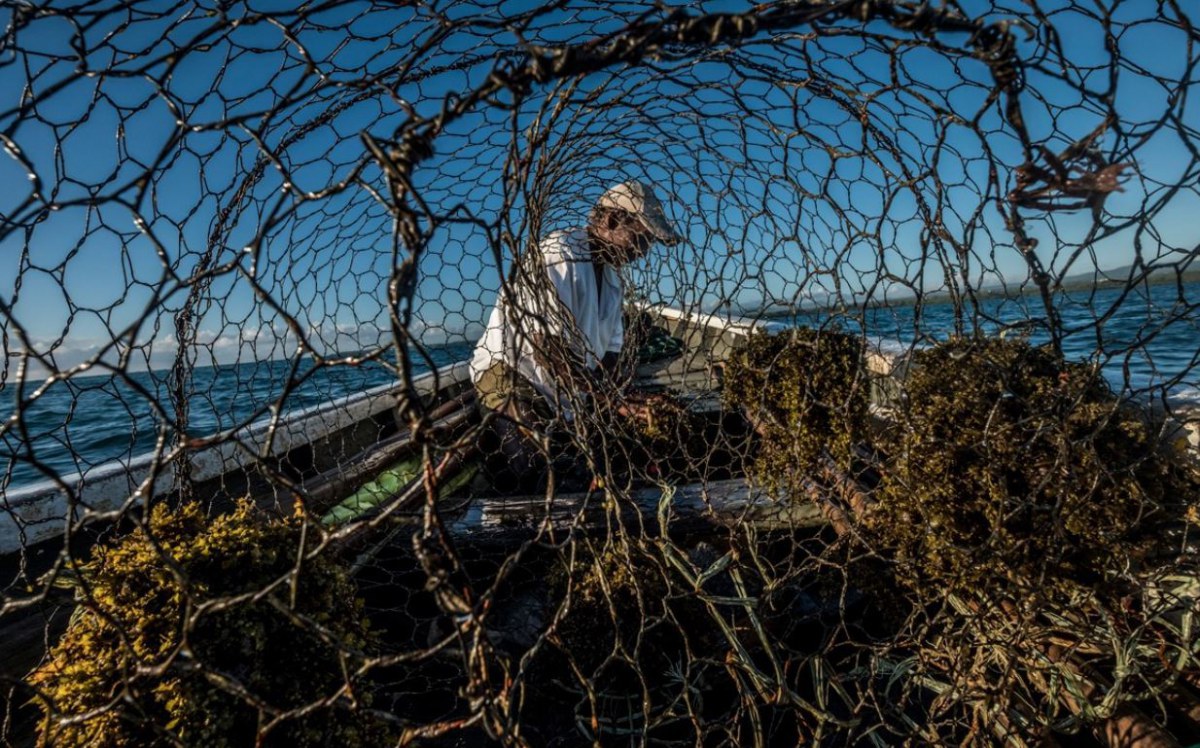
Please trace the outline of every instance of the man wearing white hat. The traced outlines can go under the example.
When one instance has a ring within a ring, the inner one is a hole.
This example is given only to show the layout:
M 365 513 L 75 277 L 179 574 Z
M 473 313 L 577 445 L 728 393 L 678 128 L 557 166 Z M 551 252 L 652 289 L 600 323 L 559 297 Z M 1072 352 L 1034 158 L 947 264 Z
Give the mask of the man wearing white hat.
M 499 460 L 494 458 L 493 481 L 500 490 L 526 490 L 541 484 L 548 458 L 538 445 L 540 438 L 575 419 L 574 406 L 602 400 L 602 406 L 629 413 L 615 382 L 618 358 L 624 344 L 623 285 L 619 268 L 644 256 L 655 241 L 673 245 L 681 239 L 668 222 L 658 199 L 647 185 L 633 180 L 612 186 L 598 200 L 585 227 L 551 233 L 523 263 L 518 263 L 476 349 L 469 368 L 483 408 L 497 413 L 494 425 Z

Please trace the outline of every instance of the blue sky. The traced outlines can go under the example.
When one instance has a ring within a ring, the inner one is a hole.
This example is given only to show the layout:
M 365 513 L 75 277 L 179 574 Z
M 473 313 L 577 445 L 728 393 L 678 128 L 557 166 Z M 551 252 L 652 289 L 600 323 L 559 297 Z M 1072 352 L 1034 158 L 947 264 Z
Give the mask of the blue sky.
M 387 288 L 395 256 L 390 215 L 364 186 L 381 187 L 378 171 L 368 164 L 357 184 L 322 195 L 354 172 L 365 156 L 360 131 L 385 139 L 405 120 L 408 105 L 424 116 L 438 112 L 447 95 L 472 90 L 517 40 L 510 31 L 484 39 L 484 23 L 438 40 L 440 25 L 410 9 L 346 3 L 297 23 L 290 3 L 250 3 L 253 12 L 279 11 L 273 19 L 254 16 L 238 4 L 229 12 L 252 20 L 219 34 L 211 4 L 148 4 L 81 17 L 80 27 L 48 15 L 17 31 L 15 46 L 0 54 L 0 130 L 12 145 L 0 155 L 0 183 L 17 186 L 0 194 L 0 213 L 16 223 L 0 227 L 0 288 L 9 355 L 22 347 L 11 337 L 18 326 L 63 366 L 91 357 L 118 332 L 129 331 L 135 366 L 160 366 L 174 354 L 173 316 L 187 295 L 182 285 L 208 247 L 215 223 L 267 147 L 280 156 L 234 205 L 234 220 L 216 244 L 217 275 L 201 310 L 199 363 L 284 357 L 296 349 L 278 309 L 288 312 L 319 352 L 342 351 L 388 343 Z M 982 110 L 986 66 L 957 53 L 899 46 L 901 92 L 881 85 L 891 74 L 880 46 L 850 34 L 751 42 L 731 58 L 725 49 L 584 78 L 556 120 L 545 110 L 558 100 L 550 88 L 536 90 L 517 107 L 482 107 L 449 126 L 413 179 L 430 211 L 446 218 L 430 235 L 414 300 L 418 336 L 431 343 L 476 335 L 499 286 L 496 247 L 506 256 L 533 234 L 577 224 L 606 185 L 630 176 L 654 182 L 688 242 L 656 251 L 629 275 L 643 295 L 676 305 L 710 307 L 723 299 L 748 309 L 835 294 L 854 302 L 868 289 L 898 297 L 904 285 L 936 291 L 944 271 L 925 230 L 928 209 L 968 250 L 972 283 L 1025 282 L 1026 269 L 993 205 L 978 196 L 1007 190 L 1021 153 L 994 105 Z M 1159 22 L 1154 0 L 1125 0 L 1117 17 L 1134 22 L 1120 40 L 1120 78 L 1112 103 L 1124 129 L 1104 135 L 1102 150 L 1138 164 L 1125 190 L 1108 201 L 1109 236 L 1092 237 L 1088 212 L 1028 215 L 1044 263 L 1057 268 L 1079 250 L 1074 273 L 1195 248 L 1200 200 L 1191 188 L 1173 194 L 1152 222 L 1113 229 L 1176 184 L 1196 181 L 1197 165 L 1176 129 L 1142 137 L 1166 111 L 1195 129 L 1197 97 L 1170 98 L 1195 87 L 1186 34 Z M 1032 136 L 1056 152 L 1103 122 L 1107 58 L 1100 27 L 1062 2 L 1045 2 L 1069 59 L 1082 69 L 1087 97 L 1054 78 L 1061 73 L 1038 39 L 1019 43 L 1021 55 L 1036 62 L 1023 100 Z M 531 20 L 524 36 L 546 44 L 576 41 L 620 28 L 642 5 L 578 4 Z M 532 127 L 550 133 L 535 157 L 554 149 L 555 189 L 535 198 L 524 193 L 536 174 L 512 178 L 510 146 L 527 147 Z M 526 12 L 532 3 L 448 3 L 445 14 L 489 20 Z M 1003 19 L 1026 7 L 1011 0 L 1005 3 L 962 2 L 965 13 Z M 73 33 L 84 39 L 90 77 L 68 56 Z M 397 84 L 396 67 L 429 43 L 406 81 Z M 864 132 L 857 112 L 863 109 L 894 150 Z M 206 45 L 175 59 L 165 57 L 172 47 L 196 39 Z M 991 187 L 984 147 L 996 155 L 999 184 Z M 902 46 L 906 36 L 877 24 L 868 29 Z M 541 227 L 527 225 L 531 199 L 544 212 Z M 704 10 L 742 9 L 746 3 L 702 3 Z M 978 114 L 982 136 L 955 120 Z M 1187 83 L 1165 88 L 1142 70 Z M 965 45 L 963 34 L 940 39 L 951 49 Z M 607 109 L 589 108 L 589 93 L 609 102 Z M 152 166 L 153 180 L 142 188 L 135 180 Z M 42 205 L 25 202 L 37 187 Z

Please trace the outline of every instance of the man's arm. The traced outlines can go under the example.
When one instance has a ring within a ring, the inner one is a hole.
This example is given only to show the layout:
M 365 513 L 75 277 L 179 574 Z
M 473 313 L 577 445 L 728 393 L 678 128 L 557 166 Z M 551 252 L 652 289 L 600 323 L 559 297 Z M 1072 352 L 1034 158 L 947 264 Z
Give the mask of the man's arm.
M 624 385 L 632 378 L 631 364 L 617 351 L 606 352 L 595 369 L 588 369 L 583 358 L 563 336 L 535 332 L 531 337 L 535 357 L 539 364 L 548 370 L 565 391 L 584 392 L 588 394 L 597 413 L 618 415 L 628 418 L 647 419 L 655 396 L 642 397 L 626 394 Z
M 556 382 L 566 386 L 590 392 L 594 389 L 594 378 L 581 354 L 575 350 L 565 336 L 544 332 L 533 332 L 530 337 L 534 359 L 537 363 L 551 373 Z
M 593 375 L 599 382 L 597 389 L 608 391 L 611 399 L 615 397 L 623 400 L 625 386 L 629 380 L 622 364 L 622 358 L 619 352 L 610 351 L 605 353 Z
M 625 388 L 632 378 L 631 366 L 622 366 L 625 362 L 620 352 L 610 351 L 603 356 L 597 373 L 599 377 L 603 378 L 608 386 L 605 390 L 608 394 L 608 400 L 611 410 L 619 415 L 626 417 L 643 417 L 643 409 L 639 403 L 631 399 Z
M 561 259 L 556 241 L 547 240 L 540 244 L 535 257 L 537 261 L 515 266 L 511 276 L 513 305 L 510 314 L 510 321 L 517 328 L 516 335 L 528 342 L 534 363 L 549 373 L 561 387 L 577 388 L 588 383 L 585 361 L 567 339 L 574 326 L 571 311 L 574 305 L 573 276 L 574 263 Z M 524 347 L 518 343 L 518 351 Z
M 577 341 L 582 342 L 583 338 L 576 325 L 574 314 L 579 286 L 583 281 L 577 274 L 580 268 L 590 264 L 590 260 L 557 260 L 546 261 L 544 278 L 550 283 L 540 288 L 536 274 L 528 279 L 531 283 L 520 288 L 526 310 L 527 332 L 535 362 L 552 376 L 566 396 L 575 391 L 590 395 L 596 404 L 608 403 L 615 407 L 622 401 L 620 368 L 623 362 L 619 353 L 623 343 L 623 329 L 609 343 L 609 347 L 618 349 L 605 352 L 594 369 L 587 365 L 587 356 Z M 547 246 L 549 257 L 554 253 Z

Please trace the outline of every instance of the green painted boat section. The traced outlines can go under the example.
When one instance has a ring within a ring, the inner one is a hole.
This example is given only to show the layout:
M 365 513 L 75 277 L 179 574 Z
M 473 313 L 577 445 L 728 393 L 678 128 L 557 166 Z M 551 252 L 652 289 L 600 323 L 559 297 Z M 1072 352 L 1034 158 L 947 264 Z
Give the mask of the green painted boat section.
M 401 493 L 422 475 L 422 462 L 420 454 L 399 461 L 386 468 L 373 479 L 328 511 L 321 519 L 322 524 L 328 526 L 342 524 L 357 518 Z M 454 474 L 444 479 L 438 493 L 442 499 L 470 482 L 478 470 L 478 462 L 472 461 L 465 464 Z

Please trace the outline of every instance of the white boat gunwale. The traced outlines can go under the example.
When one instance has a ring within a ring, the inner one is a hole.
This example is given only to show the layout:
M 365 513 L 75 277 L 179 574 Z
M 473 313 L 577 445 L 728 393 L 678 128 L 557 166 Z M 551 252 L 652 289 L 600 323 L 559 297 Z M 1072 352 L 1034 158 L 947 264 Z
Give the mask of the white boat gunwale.
M 48 479 L 6 492 L 0 499 L 0 556 L 16 552 L 63 534 L 69 513 L 76 527 L 98 518 L 109 516 L 142 497 L 139 487 L 148 481 L 159 455 L 152 451 L 123 460 L 119 458 L 61 478 L 61 484 Z M 406 397 L 406 387 L 396 381 L 280 416 L 271 434 L 274 418 L 263 418 L 235 432 L 232 439 L 197 451 L 191 456 L 194 481 L 212 480 L 246 467 L 248 453 L 260 454 L 269 437 L 268 456 L 277 457 L 396 409 Z M 424 397 L 467 380 L 467 363 L 460 360 L 412 378 L 413 388 Z M 150 491 L 153 497 L 171 491 L 173 479 L 170 471 L 162 471 Z

